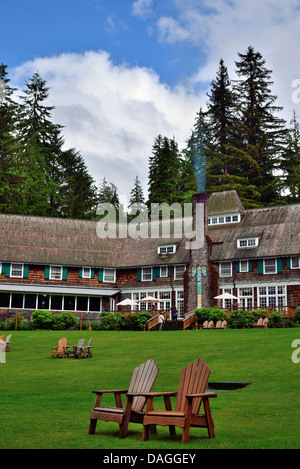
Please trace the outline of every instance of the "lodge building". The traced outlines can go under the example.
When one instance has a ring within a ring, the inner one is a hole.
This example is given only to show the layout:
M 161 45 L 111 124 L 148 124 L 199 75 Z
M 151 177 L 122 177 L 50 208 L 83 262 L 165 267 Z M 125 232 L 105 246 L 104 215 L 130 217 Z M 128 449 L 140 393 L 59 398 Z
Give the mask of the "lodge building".
M 41 309 L 57 312 L 66 311 L 83 314 L 86 319 L 94 318 L 96 312 L 117 310 L 116 304 L 126 298 L 141 300 L 148 295 L 157 297 L 160 301 L 158 308 L 168 310 L 175 304 L 181 318 L 198 305 L 195 268 L 205 264 L 205 271 L 202 270 L 202 306 L 211 306 L 217 302 L 213 299 L 218 293 L 229 292 L 238 297 L 237 301 L 242 308 L 264 308 L 279 309 L 291 316 L 295 308 L 300 305 L 300 204 L 245 210 L 235 190 L 213 194 L 208 198 L 194 199 L 194 203 L 203 203 L 204 242 L 198 250 L 188 249 L 185 237 L 173 235 L 155 238 L 98 238 L 96 221 L 90 221 L 4 214 L 0 215 L 0 320 L 4 320 L 18 311 L 29 317 L 34 310 Z M 138 310 L 146 310 L 152 307 L 147 303 L 139 302 Z M 232 305 L 226 299 L 220 306 L 227 308 Z

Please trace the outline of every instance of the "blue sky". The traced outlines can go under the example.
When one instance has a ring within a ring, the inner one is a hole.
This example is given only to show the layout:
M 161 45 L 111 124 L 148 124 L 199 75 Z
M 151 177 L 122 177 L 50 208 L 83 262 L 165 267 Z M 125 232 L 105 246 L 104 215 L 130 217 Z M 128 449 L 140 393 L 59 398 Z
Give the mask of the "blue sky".
M 75 147 L 85 159 L 90 172 L 98 185 L 103 177 L 117 185 L 120 195 L 127 197 L 137 174 L 147 191 L 148 160 L 155 137 L 159 134 L 175 137 L 181 149 L 189 136 L 200 106 L 205 107 L 210 82 L 215 78 L 221 57 L 225 62 L 231 79 L 235 78 L 235 59 L 251 45 L 265 57 L 267 67 L 273 71 L 274 93 L 278 95 L 278 104 L 284 106 L 283 117 L 289 120 L 294 109 L 300 114 L 297 90 L 300 86 L 300 0 L 56 0 L 1 0 L 1 62 L 7 65 L 12 83 L 20 87 L 37 71 L 46 79 L 50 89 L 49 105 L 54 105 L 53 120 L 64 126 L 65 147 Z

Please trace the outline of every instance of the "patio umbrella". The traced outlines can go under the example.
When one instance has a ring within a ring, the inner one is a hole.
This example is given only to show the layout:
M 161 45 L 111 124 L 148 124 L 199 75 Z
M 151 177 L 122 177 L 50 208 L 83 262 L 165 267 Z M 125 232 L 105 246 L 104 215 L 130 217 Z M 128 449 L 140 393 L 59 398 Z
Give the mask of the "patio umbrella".
M 119 305 L 124 306 L 128 305 L 132 306 L 136 306 L 139 304 L 135 302 L 135 301 L 128 298 L 116 304 L 117 306 Z
M 142 303 L 156 303 L 160 302 L 160 300 L 156 298 L 151 296 L 148 296 L 139 300 L 138 301 Z
M 220 295 L 213 297 L 216 299 L 238 299 L 237 297 L 229 293 L 224 293 Z

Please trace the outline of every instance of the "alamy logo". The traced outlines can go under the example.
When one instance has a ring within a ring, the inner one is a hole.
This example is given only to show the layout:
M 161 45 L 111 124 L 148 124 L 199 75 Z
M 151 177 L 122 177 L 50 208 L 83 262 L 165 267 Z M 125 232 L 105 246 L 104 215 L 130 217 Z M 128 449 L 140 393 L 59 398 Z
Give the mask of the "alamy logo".
M 5 83 L 4 81 L 0 79 L 0 105 L 3 101 L 4 103 L 5 95 Z
M 300 79 L 295 79 L 294 81 L 293 79 L 292 86 L 293 88 L 297 88 L 293 91 L 292 95 L 292 99 L 293 103 L 297 103 L 296 104 L 300 103 Z
M 291 358 L 293 363 L 298 364 L 296 363 L 300 363 L 300 357 L 298 356 L 300 353 L 300 339 L 295 339 L 292 343 L 292 347 L 297 349 L 292 353 L 292 357 Z
M 204 205 L 201 203 L 197 203 L 193 215 L 193 204 L 189 203 L 185 203 L 183 209 L 179 203 L 173 203 L 171 206 L 166 203 L 158 204 L 151 204 L 150 215 L 145 204 L 133 204 L 130 215 L 135 217 L 128 222 L 127 214 L 122 209 L 118 213 L 118 218 L 114 205 L 107 203 L 102 203 L 97 210 L 97 215 L 103 216 L 97 223 L 96 233 L 99 238 L 151 238 L 156 239 L 160 238 L 167 239 L 172 237 L 179 238 L 186 238 L 186 243 L 185 247 L 188 249 L 200 249 L 204 243 Z

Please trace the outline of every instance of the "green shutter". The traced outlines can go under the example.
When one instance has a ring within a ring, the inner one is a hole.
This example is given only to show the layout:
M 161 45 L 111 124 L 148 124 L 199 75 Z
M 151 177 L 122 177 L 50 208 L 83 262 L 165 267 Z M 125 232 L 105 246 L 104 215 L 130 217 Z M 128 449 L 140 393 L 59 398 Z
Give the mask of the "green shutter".
M 171 266 L 168 266 L 168 277 L 172 276 L 171 275 Z
M 91 268 L 91 278 L 94 278 L 95 274 L 95 269 L 93 268 Z
M 236 261 L 236 273 L 239 273 L 240 271 L 240 261 Z
M 291 259 L 289 256 L 287 259 L 287 269 L 290 269 L 291 267 Z
M 258 274 L 263 274 L 263 261 L 264 260 L 260 259 L 258 261 Z
M 277 273 L 282 273 L 283 271 L 283 259 L 281 258 L 277 258 Z
M 68 267 L 64 266 L 63 265 L 62 280 L 67 280 L 68 272 Z
M 154 267 L 153 266 L 152 273 L 152 280 L 154 281 L 158 278 L 160 277 L 160 267 L 158 266 Z
M 137 270 L 137 281 L 140 282 L 142 278 L 142 270 L 143 269 L 139 268 Z
M 28 278 L 29 270 L 29 266 L 28 264 L 24 264 L 23 271 L 23 278 Z
M 45 279 L 49 279 L 50 275 L 50 266 L 48 265 L 45 266 L 44 277 Z
M 252 260 L 248 260 L 248 271 L 251 272 L 252 272 Z
M 82 278 L 82 267 L 79 267 L 79 278 Z
M 10 263 L 3 263 L 2 266 L 2 273 L 6 274 L 5 275 L 5 277 L 10 277 L 11 265 Z
M 98 275 L 98 280 L 99 282 L 103 282 L 103 277 L 104 279 L 103 274 L 104 276 L 103 268 L 99 268 Z

